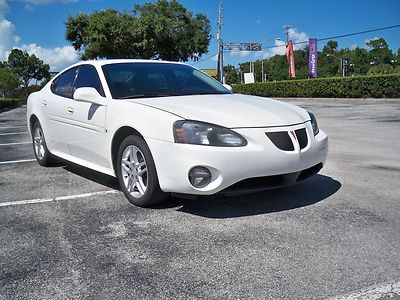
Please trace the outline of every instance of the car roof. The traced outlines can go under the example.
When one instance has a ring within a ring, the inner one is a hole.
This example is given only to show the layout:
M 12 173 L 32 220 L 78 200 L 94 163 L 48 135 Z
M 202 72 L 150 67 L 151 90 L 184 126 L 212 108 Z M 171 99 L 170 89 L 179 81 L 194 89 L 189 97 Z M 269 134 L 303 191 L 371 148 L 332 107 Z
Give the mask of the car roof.
M 97 60 L 91 60 L 81 61 L 69 67 L 77 66 L 83 64 L 91 64 L 95 66 L 101 66 L 109 64 L 128 63 L 155 63 L 176 64 L 184 64 L 180 62 L 168 61 L 157 60 L 139 59 L 101 59 Z
M 173 64 L 177 64 L 186 65 L 185 63 L 173 61 L 154 60 L 144 59 L 100 59 L 96 60 L 83 60 L 76 63 L 65 68 L 59 72 L 57 74 L 53 79 L 57 77 L 61 74 L 70 69 L 81 65 L 85 65 L 89 64 L 94 66 L 96 67 L 100 67 L 108 64 L 129 63 L 154 63 Z

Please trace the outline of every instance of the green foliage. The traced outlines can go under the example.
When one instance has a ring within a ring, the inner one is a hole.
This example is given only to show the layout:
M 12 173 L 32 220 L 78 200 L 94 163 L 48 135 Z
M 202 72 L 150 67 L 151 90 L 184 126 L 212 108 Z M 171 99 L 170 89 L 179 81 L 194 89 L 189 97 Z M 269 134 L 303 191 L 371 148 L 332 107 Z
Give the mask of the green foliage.
M 381 65 L 377 65 L 370 68 L 368 72 L 369 75 L 378 74 L 390 74 L 394 73 L 394 69 L 391 65 L 387 64 L 379 64 Z
M 10 53 L 8 57 L 7 66 L 13 73 L 17 74 L 23 85 L 26 90 L 31 80 L 39 81 L 44 79 L 49 80 L 50 78 L 50 71 L 49 73 L 50 66 L 42 61 L 34 55 L 35 54 L 30 55 L 25 51 L 18 49 L 13 49 Z
M 338 45 L 337 41 L 329 40 L 331 41 L 328 41 L 326 45 L 324 47 L 322 52 L 325 54 L 332 54 L 337 50 L 338 46 Z
M 24 100 L 16 99 L 0 98 L 0 109 L 5 108 L 15 107 L 20 106 L 26 103 Z
M 227 84 L 235 84 L 240 83 L 240 79 L 238 71 L 233 65 L 226 65 L 228 66 L 224 66 L 224 73 L 225 79 Z
M 234 93 L 248 94 L 267 97 L 322 97 L 333 98 L 337 97 L 366 98 L 370 97 L 377 98 L 388 97 L 386 98 L 400 97 L 400 75 L 395 75 L 366 76 L 360 76 L 340 78 L 325 78 L 302 80 L 291 80 L 270 82 L 249 84 L 242 84 L 234 86 Z
M 386 42 L 383 38 L 377 38 L 379 39 L 374 39 L 367 42 L 366 44 L 371 50 L 369 53 L 370 58 L 374 65 L 385 64 L 390 64 L 393 59 L 393 54 L 389 48 L 387 43 Z
M 66 39 L 71 42 L 74 48 L 78 50 L 85 49 L 81 59 L 90 59 L 100 57 L 114 58 L 129 57 L 135 57 L 137 54 L 134 47 L 139 43 L 135 41 L 135 35 L 137 31 L 133 17 L 126 13 L 121 13 L 111 9 L 95 12 L 89 15 L 81 13 L 74 17 L 69 17 L 66 24 L 67 29 L 66 34 Z
M 337 41 L 328 41 L 323 50 L 318 52 L 317 73 L 318 78 L 325 77 L 329 77 L 342 76 L 341 60 L 345 58 L 349 59 L 350 65 L 347 71 L 347 76 L 353 76 L 382 73 L 384 69 L 386 73 L 392 70 L 391 73 L 395 73 L 395 67 L 400 65 L 400 48 L 396 53 L 392 53 L 384 39 L 380 38 L 366 42 L 369 49 L 357 47 L 354 49 L 339 49 Z M 267 81 L 283 80 L 288 79 L 288 67 L 285 55 L 276 55 L 268 59 L 263 60 L 264 66 L 264 73 Z M 308 48 L 294 51 L 296 72 L 296 79 L 304 79 L 308 78 Z M 256 81 L 261 81 L 261 67 L 262 61 L 259 60 L 254 63 Z M 238 74 L 249 72 L 249 62 L 239 64 Z M 384 67 L 374 67 L 381 65 L 389 65 L 394 68 Z M 368 71 L 372 68 L 371 72 Z
M 0 96 L 5 97 L 11 92 L 18 88 L 20 82 L 18 76 L 14 73 L 7 69 L 4 68 L 0 69 Z
M 202 14 L 194 15 L 175 0 L 170 1 L 164 0 L 159 0 L 154 3 L 146 3 L 142 5 L 135 5 L 131 13 L 123 13 L 110 9 L 89 14 L 81 14 L 69 17 L 66 23 L 66 39 L 71 42 L 75 50 L 83 50 L 82 59 L 106 58 L 142 58 L 186 61 L 190 59 L 197 60 L 202 54 L 207 53 L 208 46 L 210 39 L 210 22 L 206 16 Z

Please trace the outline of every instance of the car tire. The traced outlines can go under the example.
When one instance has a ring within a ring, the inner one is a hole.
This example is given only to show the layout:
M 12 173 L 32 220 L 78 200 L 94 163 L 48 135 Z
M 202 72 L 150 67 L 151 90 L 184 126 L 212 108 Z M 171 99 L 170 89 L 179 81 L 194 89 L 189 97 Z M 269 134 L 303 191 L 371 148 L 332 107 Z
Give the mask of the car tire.
M 49 151 L 47 147 L 44 134 L 41 126 L 39 122 L 40 121 L 36 121 L 32 127 L 32 134 L 33 148 L 36 159 L 38 163 L 42 166 L 46 167 L 53 166 L 56 162 L 55 158 L 54 157 Z
M 163 192 L 160 188 L 158 178 L 154 161 L 149 148 L 145 141 L 140 137 L 132 135 L 124 139 L 119 148 L 117 159 L 117 175 L 120 186 L 125 195 L 130 203 L 142 207 L 148 207 L 161 202 L 167 198 L 168 194 Z

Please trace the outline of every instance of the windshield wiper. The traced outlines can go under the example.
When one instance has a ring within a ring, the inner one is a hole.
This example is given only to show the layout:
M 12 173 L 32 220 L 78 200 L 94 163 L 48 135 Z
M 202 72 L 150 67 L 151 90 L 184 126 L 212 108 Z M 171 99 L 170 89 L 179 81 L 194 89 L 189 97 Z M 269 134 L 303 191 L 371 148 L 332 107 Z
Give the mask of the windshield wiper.
M 141 94 L 134 94 L 121 97 L 118 98 L 121 99 L 126 99 L 143 98 L 160 97 L 164 97 L 171 96 L 173 95 L 166 94 L 148 93 L 143 93 Z

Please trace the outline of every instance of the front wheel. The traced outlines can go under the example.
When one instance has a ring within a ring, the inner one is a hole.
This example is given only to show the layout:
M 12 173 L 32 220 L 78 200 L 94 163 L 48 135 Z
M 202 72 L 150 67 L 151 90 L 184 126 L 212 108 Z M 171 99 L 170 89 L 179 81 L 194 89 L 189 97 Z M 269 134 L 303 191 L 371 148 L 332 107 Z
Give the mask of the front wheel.
M 37 162 L 42 166 L 46 167 L 54 165 L 56 161 L 52 155 L 49 151 L 47 147 L 43 131 L 39 121 L 36 121 L 32 127 L 32 136 L 34 152 Z
M 148 207 L 164 200 L 167 198 L 167 194 L 161 191 L 154 162 L 149 148 L 144 140 L 137 136 L 132 135 L 127 137 L 121 144 L 118 152 L 117 161 L 117 176 L 122 190 L 129 201 L 132 204 L 143 207 Z

